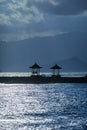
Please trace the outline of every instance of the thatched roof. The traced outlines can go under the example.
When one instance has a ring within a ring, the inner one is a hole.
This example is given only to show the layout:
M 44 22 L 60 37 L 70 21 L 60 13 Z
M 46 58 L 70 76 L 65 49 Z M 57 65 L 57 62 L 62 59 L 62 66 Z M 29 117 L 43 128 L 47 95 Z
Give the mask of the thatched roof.
M 43 68 L 36 63 L 34 64 L 28 68 L 36 69 L 34 68 L 38 69 Z
M 49 69 L 63 69 L 61 67 L 56 64 Z

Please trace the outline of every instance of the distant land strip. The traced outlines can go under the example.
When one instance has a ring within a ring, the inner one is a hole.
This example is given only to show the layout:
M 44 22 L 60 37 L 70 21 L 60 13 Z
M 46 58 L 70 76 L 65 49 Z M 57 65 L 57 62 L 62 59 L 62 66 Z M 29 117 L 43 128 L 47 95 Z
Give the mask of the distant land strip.
M 16 84 L 17 83 L 24 84 L 41 84 L 56 83 L 87 83 L 87 76 L 83 77 L 63 77 L 53 76 L 49 77 L 37 76 L 32 76 L 28 77 L 0 77 L 0 83 L 7 83 L 12 84 L 10 83 L 14 84 L 12 83 Z

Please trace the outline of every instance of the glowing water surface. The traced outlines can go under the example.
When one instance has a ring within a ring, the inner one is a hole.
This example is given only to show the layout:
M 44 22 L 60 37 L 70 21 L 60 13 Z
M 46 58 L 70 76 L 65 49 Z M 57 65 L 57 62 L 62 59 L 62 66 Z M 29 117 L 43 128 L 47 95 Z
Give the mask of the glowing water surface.
M 24 84 L 0 84 L 0 130 L 53 130 L 87 130 L 87 84 L 46 84 L 42 85 Z

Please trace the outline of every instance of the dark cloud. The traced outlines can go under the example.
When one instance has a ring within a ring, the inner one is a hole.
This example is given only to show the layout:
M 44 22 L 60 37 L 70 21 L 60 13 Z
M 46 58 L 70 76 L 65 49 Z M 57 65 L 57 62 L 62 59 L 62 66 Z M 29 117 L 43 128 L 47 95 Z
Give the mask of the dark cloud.
M 87 11 L 87 0 L 62 0 L 58 6 L 57 7 L 53 7 L 53 13 L 63 15 L 73 15 L 83 13 L 86 9 Z
M 31 2 L 28 2 L 28 6 L 32 4 L 34 4 L 42 11 L 46 13 L 49 13 L 59 15 L 75 15 L 80 14 L 87 10 L 87 0 L 58 0 L 58 4 L 55 5 L 48 1 L 40 2 L 36 2 L 34 1 L 30 3 Z

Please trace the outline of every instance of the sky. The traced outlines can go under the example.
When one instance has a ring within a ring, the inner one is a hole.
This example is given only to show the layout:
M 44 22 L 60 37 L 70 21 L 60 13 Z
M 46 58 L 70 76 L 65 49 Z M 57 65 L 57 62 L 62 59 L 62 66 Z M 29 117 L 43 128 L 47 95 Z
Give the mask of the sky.
M 35 62 L 39 62 L 40 64 L 49 63 L 53 63 L 62 59 L 66 59 L 72 57 L 76 57 L 80 58 L 86 62 L 87 62 L 87 0 L 0 0 L 0 69 L 4 71 L 26 71 L 27 67 L 28 66 Z

